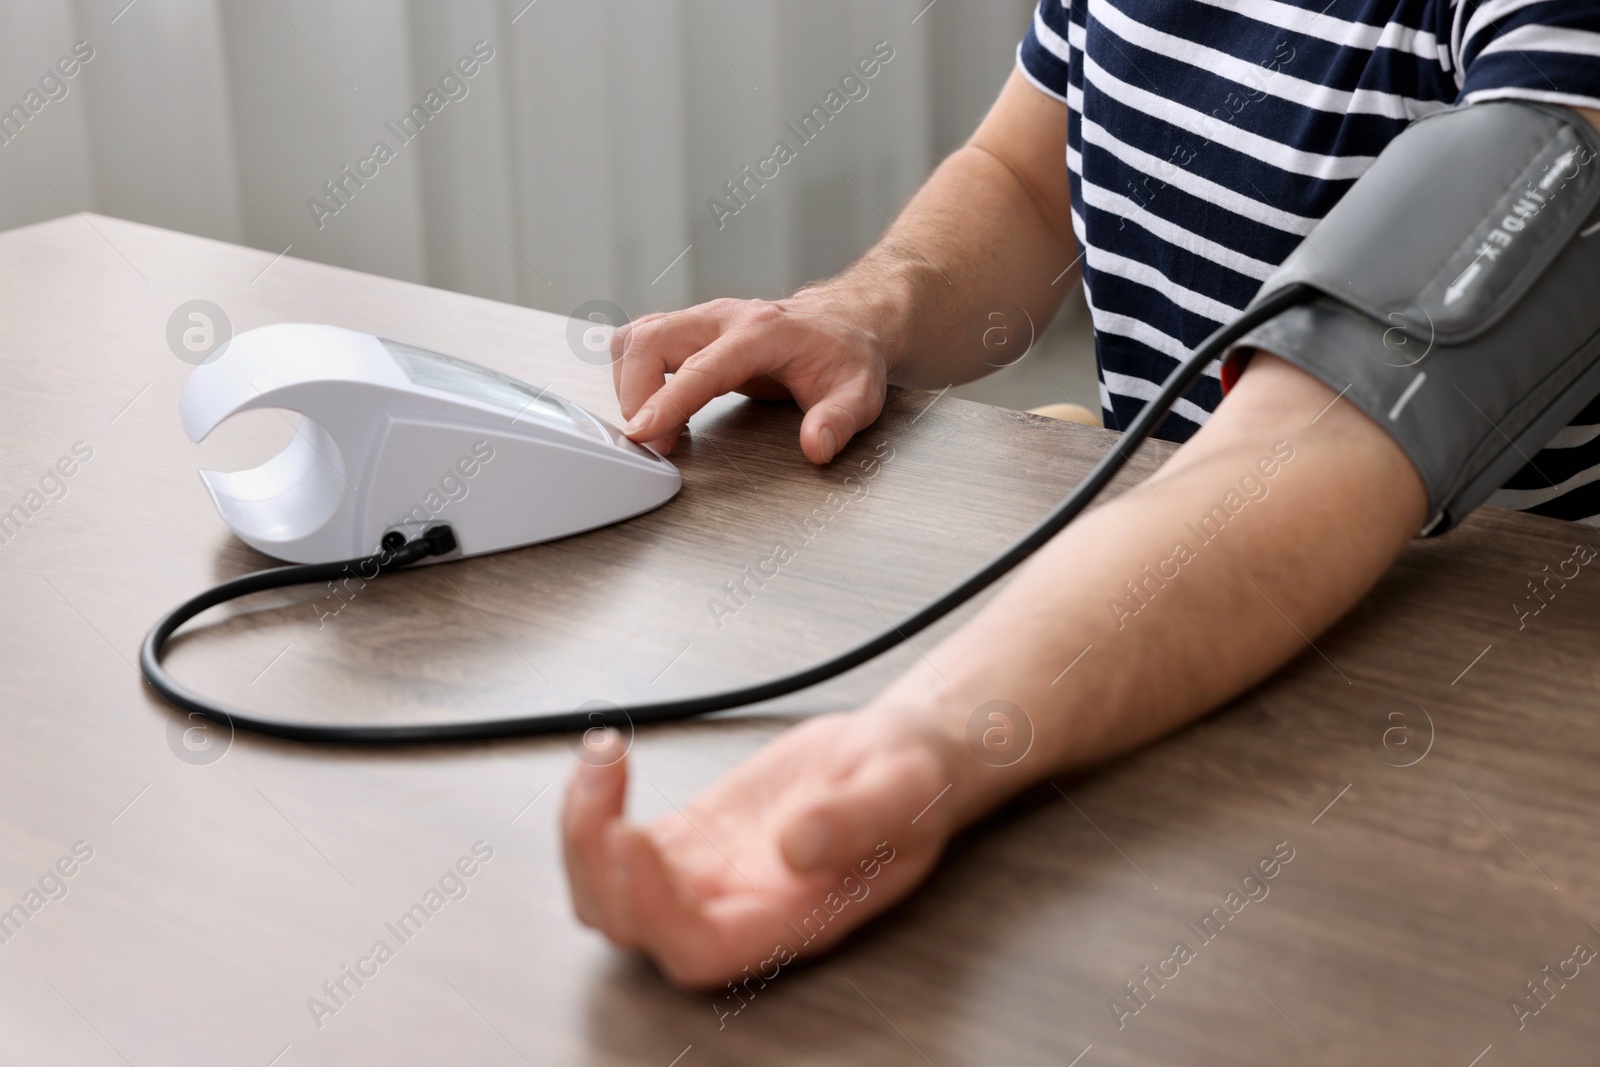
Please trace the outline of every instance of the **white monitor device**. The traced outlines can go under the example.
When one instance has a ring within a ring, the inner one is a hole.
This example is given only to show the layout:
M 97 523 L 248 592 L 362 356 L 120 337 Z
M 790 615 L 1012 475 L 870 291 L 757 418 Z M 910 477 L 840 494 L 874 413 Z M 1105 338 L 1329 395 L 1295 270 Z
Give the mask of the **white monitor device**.
M 301 414 L 294 438 L 284 450 L 257 468 L 230 473 L 203 469 L 199 473 L 225 523 L 244 541 L 269 556 L 297 563 L 329 562 L 370 555 L 390 530 L 412 539 L 434 525 L 449 524 L 459 550 L 427 561 L 476 555 L 563 537 L 635 516 L 664 504 L 682 484 L 678 470 L 661 456 L 628 440 L 621 431 L 561 397 L 510 376 L 447 355 L 362 332 L 324 325 L 280 324 L 240 333 L 190 375 L 179 404 L 184 430 L 196 443 L 238 411 L 276 407 Z

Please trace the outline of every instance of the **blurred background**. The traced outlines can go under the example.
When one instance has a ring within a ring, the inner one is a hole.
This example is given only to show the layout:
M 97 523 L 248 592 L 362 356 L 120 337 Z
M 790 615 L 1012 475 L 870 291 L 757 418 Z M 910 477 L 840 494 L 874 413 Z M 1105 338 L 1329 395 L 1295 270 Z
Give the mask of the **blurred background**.
M 936 164 L 972 132 L 1013 67 L 1015 46 L 1031 19 L 1030 0 L 455 0 L 0 0 L 0 219 L 2 230 L 85 210 L 564 314 L 593 299 L 613 300 L 633 316 L 726 295 L 778 297 L 843 267 L 872 242 Z M 1099 411 L 1088 316 L 1077 296 L 1018 364 L 952 393 L 1020 409 L 1069 400 Z M 791 130 L 873 48 L 890 57 L 816 137 L 802 145 Z M 779 138 L 796 147 L 796 157 L 738 206 L 725 185 L 770 156 Z M 57 63 L 76 49 L 83 59 L 68 78 Z M 709 200 L 740 210 L 719 217 Z

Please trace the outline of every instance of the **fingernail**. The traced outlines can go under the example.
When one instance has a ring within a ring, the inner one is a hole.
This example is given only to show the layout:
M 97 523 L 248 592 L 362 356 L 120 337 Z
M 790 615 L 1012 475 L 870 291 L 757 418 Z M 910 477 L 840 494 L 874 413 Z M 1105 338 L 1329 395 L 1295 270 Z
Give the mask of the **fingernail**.
M 819 443 L 821 448 L 823 463 L 830 462 L 838 450 L 837 438 L 830 427 L 824 427 L 819 434 Z
M 586 789 L 597 792 L 605 788 L 610 777 L 601 770 L 618 762 L 624 753 L 620 748 L 621 733 L 610 727 L 598 728 L 591 727 L 578 737 L 578 743 L 573 749 L 581 764 L 590 768 L 584 780 Z
M 625 432 L 630 436 L 634 436 L 645 431 L 651 424 L 654 418 L 654 409 L 648 406 L 640 409 L 625 427 Z
M 802 822 L 788 834 L 787 849 L 789 864 L 798 871 L 809 871 L 819 866 L 825 861 L 832 836 L 827 826 L 819 819 L 811 818 Z

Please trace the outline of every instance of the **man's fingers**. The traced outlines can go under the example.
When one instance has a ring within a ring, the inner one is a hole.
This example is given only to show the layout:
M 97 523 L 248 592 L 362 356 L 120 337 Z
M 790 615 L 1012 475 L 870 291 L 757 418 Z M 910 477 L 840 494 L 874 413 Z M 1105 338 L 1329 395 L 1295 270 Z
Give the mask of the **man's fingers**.
M 882 411 L 884 396 L 882 388 L 864 378 L 851 380 L 833 389 L 822 399 L 811 405 L 802 422 L 800 433 L 800 442 L 803 453 L 814 463 L 825 464 L 833 460 L 858 430 L 874 421 Z
M 648 398 L 662 387 L 667 373 L 674 371 L 687 359 L 715 341 L 725 329 L 725 319 L 712 304 L 698 306 L 674 313 L 647 316 L 616 331 L 612 339 L 613 372 L 620 407 L 624 418 L 631 419 Z
M 610 830 L 607 843 L 617 904 L 612 915 L 615 931 L 608 931 L 619 943 L 641 947 L 650 954 L 675 984 L 693 986 L 716 981 L 727 969 L 722 934 L 697 901 L 690 900 L 672 877 L 654 841 L 644 830 L 618 823 Z
M 676 442 L 675 436 L 695 413 L 716 397 L 738 390 L 757 397 L 782 397 L 787 393 L 808 410 L 801 431 L 801 449 L 814 464 L 830 463 L 856 432 L 879 416 L 884 400 L 883 368 L 871 360 L 850 359 L 850 345 L 837 334 L 838 322 L 759 301 L 718 300 L 679 312 L 647 317 L 619 329 L 612 338 L 613 370 L 627 437 L 666 454 Z
M 623 811 L 627 780 L 626 759 L 621 758 L 607 765 L 580 761 L 567 787 L 561 818 L 562 841 L 570 892 L 575 912 L 580 921 L 589 926 L 604 927 L 606 918 L 609 878 L 607 872 L 606 835 L 608 827 L 619 822 Z
M 764 344 L 747 334 L 734 333 L 723 335 L 678 365 L 671 380 L 659 388 L 632 417 L 626 427 L 627 436 L 637 441 L 653 440 L 681 429 L 693 414 L 709 402 L 772 369 L 767 356 L 775 350 L 769 338 Z
M 884 843 L 896 850 L 939 838 L 942 820 L 936 806 L 950 783 L 943 781 L 937 763 L 929 759 L 891 757 L 871 760 L 827 797 L 795 813 L 780 832 L 779 844 L 784 859 L 796 872 L 841 871 L 873 858 Z
M 666 316 L 666 312 L 656 312 L 641 317 L 614 330 L 610 342 L 611 368 L 613 372 L 614 388 L 620 400 L 625 388 L 624 374 L 628 367 L 625 357 L 628 349 L 632 346 L 636 331 L 648 323 Z

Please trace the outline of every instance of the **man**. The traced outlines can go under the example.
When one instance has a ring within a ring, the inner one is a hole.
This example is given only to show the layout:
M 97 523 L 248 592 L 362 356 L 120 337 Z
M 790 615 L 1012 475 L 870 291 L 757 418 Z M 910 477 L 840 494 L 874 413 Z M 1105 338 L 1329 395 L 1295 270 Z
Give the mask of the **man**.
M 1559 0 L 1042 0 L 1012 76 L 973 138 L 937 169 L 876 246 L 842 274 L 780 301 L 725 300 L 639 320 L 616 337 L 616 386 L 630 437 L 669 451 L 690 414 L 723 392 L 792 396 L 805 410 L 799 445 L 812 462 L 824 464 L 880 413 L 887 383 L 935 389 L 986 373 L 983 355 L 965 346 L 968 319 L 1001 298 L 1047 322 L 1079 269 L 1095 320 L 1105 424 L 1123 429 L 1181 356 L 1237 311 L 1408 122 L 1446 108 L 1505 98 L 1600 108 L 1600 1 Z M 1088 513 L 1048 544 L 960 631 L 858 712 L 812 718 L 777 738 L 677 814 L 644 828 L 622 819 L 627 763 L 576 768 L 562 823 L 575 911 L 619 945 L 643 949 L 680 985 L 718 984 L 795 941 L 789 922 L 808 913 L 864 861 L 880 858 L 871 896 L 842 912 L 803 951 L 820 951 L 915 888 L 952 834 L 1030 784 L 1119 755 L 1219 706 L 1275 671 L 1361 598 L 1427 520 L 1427 495 L 1414 465 L 1384 429 L 1317 379 L 1261 351 L 1224 401 L 1215 368 L 1180 401 L 1161 433 L 1185 443 L 1146 485 Z M 1499 500 L 1579 520 L 1600 514 L 1600 405 L 1592 405 L 1533 465 L 1563 471 L 1559 483 L 1525 471 Z M 1130 620 L 1105 606 L 1128 597 L 1123 583 L 1169 557 L 1186 523 L 1270 468 L 1270 498 L 1241 512 Z M 1003 770 L 978 761 L 963 739 L 972 710 L 998 698 L 1025 708 L 1037 731 L 1029 757 Z

